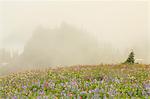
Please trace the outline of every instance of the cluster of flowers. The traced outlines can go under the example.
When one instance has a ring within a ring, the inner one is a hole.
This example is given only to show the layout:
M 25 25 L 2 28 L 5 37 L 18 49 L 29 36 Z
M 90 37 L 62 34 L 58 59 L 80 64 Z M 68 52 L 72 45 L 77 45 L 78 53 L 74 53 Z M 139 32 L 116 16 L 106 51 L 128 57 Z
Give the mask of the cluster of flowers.
M 59 68 L 40 71 L 41 70 L 36 70 L 19 73 L 13 74 L 3 77 L 0 78 L 0 98 L 4 99 L 6 98 L 17 99 L 23 98 L 52 99 L 71 99 L 69 98 L 78 99 L 89 99 L 110 98 L 129 98 L 133 97 L 146 98 L 150 98 L 150 74 L 149 70 L 150 66 L 143 66 L 142 68 L 139 66 L 124 66 L 118 65 L 114 66 L 108 65 L 100 65 L 96 66 L 83 66 L 63 67 Z

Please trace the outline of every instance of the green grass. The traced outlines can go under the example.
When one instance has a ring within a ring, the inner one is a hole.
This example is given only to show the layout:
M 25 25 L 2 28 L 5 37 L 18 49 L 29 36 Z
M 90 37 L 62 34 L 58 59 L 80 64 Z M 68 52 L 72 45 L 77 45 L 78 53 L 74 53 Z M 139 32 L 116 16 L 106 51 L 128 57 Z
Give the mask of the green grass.
M 53 69 L 51 68 L 43 70 L 35 70 L 17 73 L 11 74 L 6 76 L 0 77 L 0 98 L 4 98 L 2 99 L 9 98 L 20 99 L 24 98 L 35 99 L 89 99 L 104 99 L 108 98 L 112 99 L 113 98 L 120 99 L 120 98 L 124 99 L 134 97 L 138 99 L 144 98 L 150 98 L 150 65 L 144 65 L 140 64 L 132 65 L 127 65 L 122 65 L 86 65 L 80 66 L 62 67 Z

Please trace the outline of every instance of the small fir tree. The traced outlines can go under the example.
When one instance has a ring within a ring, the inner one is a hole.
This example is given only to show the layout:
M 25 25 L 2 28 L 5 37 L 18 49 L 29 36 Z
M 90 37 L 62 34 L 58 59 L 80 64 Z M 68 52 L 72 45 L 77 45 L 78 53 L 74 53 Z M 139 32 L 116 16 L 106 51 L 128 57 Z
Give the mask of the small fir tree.
M 131 52 L 130 53 L 127 59 L 124 63 L 127 64 L 134 64 L 135 61 L 134 56 L 134 52 L 133 51 Z

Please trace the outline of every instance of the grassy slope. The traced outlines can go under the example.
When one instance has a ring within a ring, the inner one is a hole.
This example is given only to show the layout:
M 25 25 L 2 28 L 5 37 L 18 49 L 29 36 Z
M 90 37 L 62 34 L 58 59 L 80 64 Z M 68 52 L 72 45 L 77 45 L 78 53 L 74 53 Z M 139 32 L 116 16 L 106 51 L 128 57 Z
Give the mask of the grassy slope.
M 142 98 L 149 97 L 150 99 L 150 66 L 148 65 L 136 64 L 138 65 L 97 65 L 93 66 L 87 65 L 80 66 L 64 67 L 52 69 L 51 68 L 44 70 L 35 70 L 17 73 L 4 76 L 0 78 L 0 97 L 3 98 L 10 97 L 17 98 L 15 97 L 22 98 L 20 97 L 25 98 L 25 97 L 32 98 L 51 98 L 68 97 L 85 98 L 114 97 L 119 97 L 126 98 L 135 97 Z

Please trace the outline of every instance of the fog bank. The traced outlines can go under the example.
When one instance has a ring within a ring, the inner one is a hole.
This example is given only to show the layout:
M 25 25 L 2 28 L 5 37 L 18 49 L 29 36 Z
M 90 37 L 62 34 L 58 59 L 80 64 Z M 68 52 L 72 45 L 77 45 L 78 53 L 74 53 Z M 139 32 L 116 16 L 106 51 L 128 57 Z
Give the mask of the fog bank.
M 14 59 L 10 58 L 6 60 L 12 60 L 8 64 L 13 68 L 12 63 L 15 67 L 17 65 L 24 69 L 26 65 L 27 66 L 38 65 L 42 66 L 43 65 L 53 66 L 58 65 L 65 65 L 88 64 L 113 63 L 120 63 L 124 61 L 127 57 L 130 51 L 134 50 L 136 59 L 142 59 L 142 63 L 150 63 L 150 46 L 149 17 L 149 5 L 147 1 L 81 1 L 76 2 L 74 1 L 44 2 L 0 2 L 0 48 L 4 48 L 7 50 L 11 50 L 11 52 L 18 51 L 20 54 L 13 53 Z M 8 53 L 7 56 L 11 56 Z

